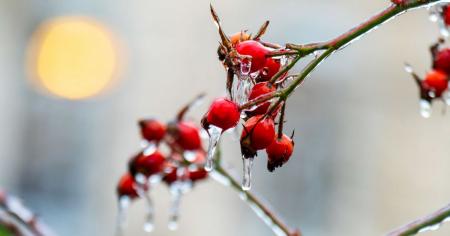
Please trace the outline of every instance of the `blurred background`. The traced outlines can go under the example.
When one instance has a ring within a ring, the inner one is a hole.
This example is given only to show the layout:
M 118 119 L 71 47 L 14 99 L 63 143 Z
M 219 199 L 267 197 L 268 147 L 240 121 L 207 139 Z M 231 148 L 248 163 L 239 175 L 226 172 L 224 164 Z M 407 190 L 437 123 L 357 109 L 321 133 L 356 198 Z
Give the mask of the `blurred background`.
M 172 119 L 176 110 L 200 92 L 208 92 L 207 102 L 189 114 L 197 120 L 206 109 L 210 99 L 224 94 L 225 72 L 215 56 L 219 38 L 209 14 L 209 0 L 194 1 L 42 0 L 0 0 L 0 111 L 0 151 L 0 186 L 18 196 L 60 235 L 113 235 L 117 205 L 115 193 L 116 181 L 125 170 L 127 160 L 139 147 L 139 131 L 135 120 L 145 117 L 155 117 L 166 121 Z M 263 196 L 291 226 L 298 226 L 305 235 L 381 235 L 398 226 L 441 207 L 450 201 L 448 182 L 450 175 L 450 114 L 442 115 L 442 103 L 435 104 L 433 116 L 428 120 L 419 116 L 417 86 L 403 70 L 403 62 L 409 61 L 422 76 L 431 64 L 428 47 L 438 36 L 437 26 L 429 21 L 424 8 L 401 17 L 328 59 L 289 100 L 287 114 L 287 130 L 296 129 L 296 151 L 289 164 L 273 173 L 266 172 L 264 154 L 256 160 L 252 190 Z M 306 43 L 324 40 L 336 36 L 385 7 L 388 1 L 329 0 L 313 1 L 306 0 L 250 1 L 229 0 L 212 2 L 222 19 L 226 31 L 231 33 L 247 29 L 254 33 L 265 19 L 271 20 L 271 25 L 264 39 L 282 44 L 286 42 Z M 165 185 L 157 186 L 152 192 L 156 207 L 156 235 L 273 235 L 270 231 L 239 198 L 235 192 L 209 179 L 183 198 L 179 230 L 174 232 L 167 230 L 169 194 Z M 140 201 L 132 206 L 127 235 L 145 235 L 141 228 L 146 210 Z M 224 156 L 240 177 L 241 166 L 238 143 L 228 136 L 224 140 Z M 441 230 L 424 235 L 450 235 L 450 225 Z

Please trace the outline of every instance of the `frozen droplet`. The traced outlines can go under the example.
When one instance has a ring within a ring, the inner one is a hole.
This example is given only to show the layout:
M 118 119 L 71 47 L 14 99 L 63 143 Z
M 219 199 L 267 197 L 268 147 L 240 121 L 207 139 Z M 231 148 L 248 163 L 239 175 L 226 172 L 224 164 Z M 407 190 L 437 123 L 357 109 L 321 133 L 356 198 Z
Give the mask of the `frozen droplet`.
M 247 158 L 243 157 L 243 174 L 242 189 L 243 191 L 247 191 L 251 189 L 251 179 L 253 162 L 254 158 L 252 157 Z
M 441 226 L 441 223 L 439 223 L 437 224 L 431 225 L 420 229 L 418 232 L 418 233 L 422 233 L 430 231 L 434 231 L 438 230 Z
M 419 105 L 420 103 L 420 113 L 424 118 L 428 118 L 430 117 L 432 112 L 431 103 L 429 101 L 422 99 L 421 98 Z
M 431 90 L 429 91 L 428 92 L 428 96 L 432 98 L 435 98 L 436 96 L 436 95 L 435 91 Z
M 251 67 L 252 63 L 251 59 L 245 58 L 240 61 L 240 74 L 246 76 L 247 74 L 248 76 L 251 70 Z
M 117 236 L 122 235 L 127 223 L 127 211 L 131 202 L 131 199 L 127 196 L 122 196 L 119 198 L 118 205 L 118 210 L 116 226 L 116 234 Z
M 440 15 L 439 7 L 435 5 L 436 6 L 432 6 L 428 7 L 429 13 L 429 17 L 430 21 L 435 22 L 437 22 L 439 20 L 441 13 Z
M 450 106 L 450 91 L 448 90 L 447 90 L 442 94 L 442 98 L 444 102 L 447 106 Z
M 192 162 L 195 161 L 197 157 L 197 153 L 194 151 L 185 151 L 183 155 L 185 160 L 190 161 L 188 162 Z
M 222 133 L 222 129 L 216 126 L 212 125 L 211 124 L 208 130 L 209 136 L 209 142 L 206 161 L 205 168 L 206 171 L 210 171 L 213 169 L 214 165 L 214 157 L 216 148 L 220 139 Z
M 160 183 L 163 178 L 163 174 L 161 173 L 157 173 L 159 174 L 154 174 L 149 177 L 148 182 L 152 185 L 154 185 Z
M 233 100 L 236 104 L 241 105 L 247 102 L 253 83 L 251 77 L 247 76 L 242 76 L 237 78 L 237 79 L 233 81 L 232 92 L 232 96 Z
M 146 144 L 148 144 L 142 148 L 144 148 L 143 154 L 146 156 L 148 156 L 154 153 L 157 149 L 157 144 L 154 142 L 147 142 L 146 140 Z
M 411 65 L 406 63 L 404 66 L 405 71 L 410 74 L 413 74 L 414 72 L 414 71 Z

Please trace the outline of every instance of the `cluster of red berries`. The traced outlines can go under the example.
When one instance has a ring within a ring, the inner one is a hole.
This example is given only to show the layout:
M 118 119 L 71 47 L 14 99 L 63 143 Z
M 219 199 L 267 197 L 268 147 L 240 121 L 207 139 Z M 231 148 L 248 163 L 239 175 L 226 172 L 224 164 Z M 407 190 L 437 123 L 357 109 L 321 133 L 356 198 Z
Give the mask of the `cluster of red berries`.
M 202 142 L 200 130 L 193 122 L 187 121 L 183 118 L 191 103 L 181 110 L 176 120 L 165 124 L 155 119 L 146 119 L 139 121 L 139 125 L 141 133 L 143 145 L 143 150 L 131 158 L 128 165 L 128 171 L 123 175 L 118 184 L 117 188 L 117 192 L 119 199 L 123 199 L 132 200 L 138 198 L 148 198 L 147 193 L 153 185 L 161 181 L 167 184 L 170 188 L 172 193 L 178 198 L 196 182 L 207 178 L 208 174 L 203 168 L 205 161 L 206 154 L 202 146 Z M 177 216 L 174 215 L 172 220 L 176 220 Z M 179 200 L 173 199 L 178 204 Z M 173 226 L 176 222 L 171 222 Z M 173 206 L 175 209 L 179 206 Z
M 263 25 L 257 34 L 253 37 L 245 32 L 240 32 L 227 37 L 222 30 L 219 20 L 215 12 L 211 8 L 213 17 L 219 27 L 219 31 L 222 41 L 218 50 L 219 59 L 223 64 L 228 73 L 227 80 L 227 88 L 229 92 L 229 97 L 215 99 L 202 119 L 202 126 L 210 136 L 210 146 L 208 153 L 206 169 L 211 171 L 213 162 L 214 148 L 224 131 L 237 127 L 242 118 L 243 122 L 243 128 L 240 139 L 241 150 L 245 164 L 249 162 L 245 159 L 253 159 L 259 150 L 266 150 L 268 157 L 267 170 L 271 171 L 287 162 L 293 153 L 294 143 L 291 137 L 283 134 L 282 130 L 284 113 L 284 103 L 280 101 L 272 101 L 275 93 L 284 87 L 287 76 L 287 70 L 283 70 L 286 63 L 291 59 L 287 56 L 275 56 L 272 52 L 282 52 L 282 48 L 275 44 L 262 41 L 261 37 L 267 29 L 268 21 Z M 275 128 L 275 121 L 280 114 L 278 134 Z M 244 170 L 249 169 L 244 166 Z
M 406 66 L 406 70 L 413 76 L 419 88 L 421 113 L 425 117 L 429 117 L 431 114 L 431 106 L 434 100 L 442 100 L 446 105 L 450 105 L 450 93 L 449 89 L 450 69 L 450 48 L 445 46 L 445 38 L 439 38 L 438 42 L 432 45 L 430 49 L 432 56 L 432 63 L 431 70 L 426 74 L 425 78 L 422 78 L 415 73 L 409 65 Z M 433 8 L 434 15 L 432 16 L 439 18 L 437 20 L 442 23 L 441 26 L 441 31 L 443 34 L 449 36 L 445 33 L 450 23 L 450 10 L 447 5 L 438 5 Z

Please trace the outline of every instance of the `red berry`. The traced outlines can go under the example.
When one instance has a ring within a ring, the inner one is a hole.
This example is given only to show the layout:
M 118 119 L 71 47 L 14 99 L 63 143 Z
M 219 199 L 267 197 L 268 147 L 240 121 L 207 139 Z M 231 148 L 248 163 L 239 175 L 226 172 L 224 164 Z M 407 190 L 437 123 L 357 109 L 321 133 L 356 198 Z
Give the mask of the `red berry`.
M 252 89 L 249 96 L 249 100 L 252 100 L 257 98 L 263 95 L 276 91 L 276 87 L 268 82 L 260 82 L 255 85 Z M 260 105 L 254 110 L 249 113 L 252 115 L 258 115 L 265 114 L 270 106 L 270 102 L 264 102 L 264 103 Z
M 155 152 L 147 156 L 145 156 L 142 152 L 140 153 L 132 159 L 129 165 L 130 172 L 134 175 L 138 173 L 140 173 L 148 177 L 154 174 L 156 174 L 162 171 L 166 160 L 164 156 L 161 152 L 157 151 L 155 151 Z
M 436 53 L 433 64 L 433 68 L 436 70 L 439 70 L 444 72 L 448 74 L 450 74 L 450 48 L 446 48 L 441 50 Z
M 266 58 L 266 56 L 269 51 L 266 47 L 259 42 L 254 40 L 246 40 L 248 41 L 244 41 L 237 44 L 236 47 L 237 52 L 241 55 L 251 56 L 252 57 L 251 62 L 251 67 L 250 71 L 255 72 L 263 68 L 265 64 Z
M 220 128 L 224 131 L 228 129 L 236 126 L 239 121 L 240 117 L 240 113 L 238 105 L 231 101 L 223 98 L 219 98 L 214 101 L 211 105 L 207 114 L 207 122 L 210 124 Z
M 268 157 L 268 163 L 267 167 L 271 173 L 275 168 L 280 167 L 289 160 L 293 152 L 294 143 L 293 142 L 291 138 L 284 134 L 281 138 L 276 137 L 273 141 L 266 149 L 266 150 Z
M 176 141 L 176 143 L 182 148 L 186 150 L 195 150 L 201 148 L 201 141 L 200 137 L 199 130 L 193 123 L 189 122 L 182 121 L 177 124 Z
M 189 171 L 189 179 L 194 182 L 199 180 L 203 180 L 203 179 L 207 178 L 208 174 L 208 173 L 205 169 L 201 168 L 200 168 L 196 170 Z
M 169 185 L 176 181 L 177 179 L 177 168 L 173 167 L 171 167 L 167 174 L 164 176 L 163 181 L 167 183 Z
M 258 115 L 253 117 L 252 117 L 245 123 L 243 131 L 241 137 L 241 145 L 248 145 L 254 150 L 260 150 L 265 148 L 271 144 L 275 136 L 275 128 L 274 121 L 269 118 L 263 118 L 263 115 Z
M 440 71 L 435 70 L 431 70 L 427 75 L 425 79 L 422 83 L 422 85 L 424 89 L 434 91 L 436 97 L 440 97 L 444 91 L 448 88 L 448 75 Z
M 139 123 L 141 130 L 141 134 L 144 139 L 150 142 L 153 141 L 159 142 L 158 141 L 162 140 L 166 132 L 166 126 L 162 123 L 154 119 L 149 119 L 145 120 L 141 120 Z
M 126 196 L 131 197 L 129 198 L 134 198 L 138 197 L 138 194 L 136 190 L 136 184 L 132 175 L 128 173 L 124 175 L 123 175 L 120 180 L 117 187 L 117 193 L 119 197 Z
M 263 70 L 260 77 L 260 81 L 267 81 L 269 80 L 280 70 L 281 66 L 280 61 L 276 59 L 271 58 L 267 58 L 264 65 Z
M 443 10 L 442 15 L 443 20 L 446 26 L 450 26 L 450 11 L 448 6 L 445 6 L 441 9 Z

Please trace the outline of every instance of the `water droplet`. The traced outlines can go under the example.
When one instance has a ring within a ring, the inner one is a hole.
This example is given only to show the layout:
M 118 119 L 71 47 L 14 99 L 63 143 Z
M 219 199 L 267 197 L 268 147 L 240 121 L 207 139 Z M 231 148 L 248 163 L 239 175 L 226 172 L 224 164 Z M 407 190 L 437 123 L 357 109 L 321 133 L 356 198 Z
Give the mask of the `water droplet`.
M 245 58 L 240 61 L 240 74 L 245 76 L 249 75 L 251 68 L 252 63 L 251 59 L 247 58 Z
M 118 210 L 116 226 L 116 235 L 122 235 L 127 223 L 127 211 L 131 202 L 131 199 L 127 196 L 122 196 L 119 198 L 118 205 Z
M 209 144 L 207 154 L 207 158 L 205 166 L 205 170 L 207 171 L 211 171 L 213 169 L 214 165 L 214 157 L 216 148 L 219 141 L 222 133 L 222 129 L 216 126 L 212 125 L 211 124 L 208 130 L 209 136 Z
M 431 103 L 429 101 L 422 99 L 420 101 L 420 114 L 425 118 L 429 118 L 431 115 L 432 111 L 431 107 Z
M 425 227 L 419 230 L 418 233 L 422 233 L 430 231 L 434 231 L 438 230 L 441 226 L 441 223 L 439 223 L 437 224 Z
M 157 144 L 154 142 L 147 142 L 146 140 L 146 144 L 148 144 L 142 148 L 144 148 L 143 154 L 146 156 L 148 156 L 154 153 L 157 149 Z
M 188 162 L 192 162 L 195 161 L 197 157 L 197 153 L 194 151 L 185 151 L 183 155 L 185 160 L 190 161 Z
M 243 191 L 247 191 L 251 189 L 251 179 L 253 162 L 254 158 L 253 157 L 247 158 L 243 157 L 243 176 L 242 189 Z

